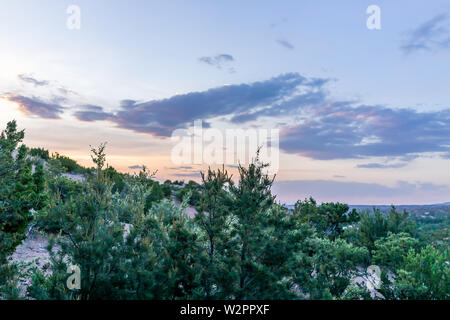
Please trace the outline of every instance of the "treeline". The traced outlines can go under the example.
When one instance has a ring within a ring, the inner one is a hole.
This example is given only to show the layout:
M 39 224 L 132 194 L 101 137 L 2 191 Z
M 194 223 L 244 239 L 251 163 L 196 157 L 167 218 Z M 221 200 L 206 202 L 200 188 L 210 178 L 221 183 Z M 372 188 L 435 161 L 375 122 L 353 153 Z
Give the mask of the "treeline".
M 399 212 L 393 207 L 387 215 L 378 212 L 358 212 L 341 203 L 324 203 L 319 205 L 312 199 L 298 201 L 291 212 L 279 204 L 271 191 L 274 178 L 265 173 L 267 165 L 257 158 L 247 166 L 240 166 L 237 184 L 225 169 L 209 170 L 201 175 L 202 183 L 157 182 L 145 166 L 137 175 L 123 174 L 106 165 L 105 144 L 92 149 L 93 168 L 83 168 L 62 155 L 49 155 L 44 149 L 29 149 L 21 143 L 25 135 L 12 120 L 2 133 L 0 140 L 0 294 L 3 299 L 304 299 L 449 299 L 449 250 L 419 237 L 417 225 L 405 212 Z M 41 232 L 45 232 L 51 240 L 47 249 L 51 258 L 47 269 L 20 266 L 9 262 L 8 258 L 23 240 L 31 226 Z M 364 285 L 352 280 L 359 276 L 365 276 L 369 265 L 378 265 L 381 270 L 381 280 L 375 294 Z M 73 264 L 81 269 L 81 285 L 79 291 L 67 288 L 68 269 Z M 83 175 L 82 181 L 73 181 L 62 175 L 70 170 Z M 187 206 L 194 206 L 198 214 L 191 218 L 185 213 Z M 19 282 L 25 278 L 29 282 L 24 292 Z M 181 205 L 175 204 L 171 197 L 181 198 Z

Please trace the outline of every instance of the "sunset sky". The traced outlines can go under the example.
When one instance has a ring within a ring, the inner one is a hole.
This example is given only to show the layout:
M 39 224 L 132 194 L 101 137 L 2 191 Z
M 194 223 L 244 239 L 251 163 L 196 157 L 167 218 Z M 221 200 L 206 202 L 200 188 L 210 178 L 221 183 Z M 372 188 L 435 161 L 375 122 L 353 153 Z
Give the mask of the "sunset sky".
M 8 121 L 16 119 L 20 128 L 26 128 L 25 142 L 28 146 L 41 147 L 67 155 L 85 165 L 90 165 L 89 146 L 107 141 L 108 163 L 123 172 L 133 172 L 139 164 L 157 170 L 157 179 L 198 180 L 199 173 L 206 165 L 175 165 L 171 159 L 171 135 L 174 130 L 191 127 L 195 120 L 201 120 L 211 128 L 252 128 L 280 130 L 280 165 L 274 190 L 279 200 L 288 204 L 312 195 L 318 202 L 337 201 L 353 204 L 424 204 L 450 201 L 450 4 L 449 0 L 413 1 L 360 0 L 282 1 L 189 1 L 18 0 L 0 2 L 0 126 L 4 128 Z M 381 30 L 369 30 L 366 25 L 368 5 L 378 5 L 381 11 Z M 68 29 L 69 5 L 80 7 L 80 29 Z

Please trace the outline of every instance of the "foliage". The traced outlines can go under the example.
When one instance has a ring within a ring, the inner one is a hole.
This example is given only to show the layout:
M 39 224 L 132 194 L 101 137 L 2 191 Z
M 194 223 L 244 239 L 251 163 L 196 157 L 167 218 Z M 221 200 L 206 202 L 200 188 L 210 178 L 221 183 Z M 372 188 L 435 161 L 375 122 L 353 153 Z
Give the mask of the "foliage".
M 373 213 L 363 212 L 360 214 L 361 220 L 356 231 L 356 239 L 353 240 L 359 245 L 366 247 L 371 253 L 375 248 L 375 242 L 379 239 L 381 239 L 387 236 L 389 232 L 394 233 L 399 233 L 403 232 L 413 236 L 416 234 L 416 226 L 414 222 L 408 218 L 408 212 L 399 213 L 393 206 L 387 215 L 383 215 L 379 209 L 374 208 Z
M 379 239 L 375 241 L 375 249 L 373 255 L 373 263 L 378 265 L 387 267 L 391 270 L 395 270 L 398 266 L 402 266 L 406 257 L 408 253 L 411 249 L 417 248 L 418 244 L 418 240 L 412 237 L 407 233 L 400 233 L 396 234 L 391 232 L 389 232 L 387 237 Z
M 32 158 L 24 146 L 19 146 L 23 138 L 23 131 L 18 131 L 15 122 L 10 122 L 0 138 L 0 297 L 10 299 L 24 298 L 17 284 L 25 278 L 32 281 L 27 288 L 27 298 L 42 299 L 74 299 L 78 300 L 119 299 L 449 299 L 449 249 L 444 243 L 447 219 L 432 222 L 410 218 L 406 212 L 398 212 L 394 206 L 386 215 L 375 209 L 373 213 L 350 210 L 348 205 L 340 203 L 318 203 L 312 198 L 297 202 L 293 212 L 278 204 L 271 190 L 275 178 L 266 174 L 267 164 L 260 162 L 259 155 L 247 166 L 239 166 L 237 182 L 224 168 L 203 172 L 201 184 L 191 181 L 187 183 L 166 181 L 162 184 L 154 179 L 156 172 L 149 172 L 145 166 L 137 175 L 122 174 L 106 164 L 105 143 L 91 150 L 95 168 L 86 169 L 67 157 L 56 154 L 49 158 L 44 169 L 45 149 L 31 149 L 38 161 Z M 29 268 L 7 263 L 7 258 L 24 237 L 31 222 L 49 234 L 50 266 L 48 272 L 38 268 Z M 378 264 L 382 270 L 382 284 L 375 295 L 362 285 L 353 283 L 354 277 L 363 274 L 369 264 Z M 81 289 L 70 291 L 66 284 L 69 275 L 66 270 L 72 264 L 81 268 Z M 79 183 L 61 174 L 68 171 L 84 174 Z M 197 212 L 195 217 L 187 217 L 187 206 L 194 206 Z M 170 199 L 172 192 L 182 203 L 177 205 Z M 429 234 L 439 231 L 444 234 Z
M 28 152 L 29 152 L 30 155 L 34 157 L 38 157 L 41 159 L 46 161 L 50 159 L 49 151 L 43 148 L 30 148 Z
M 178 200 L 183 201 L 187 196 L 188 200 L 188 203 L 193 206 L 197 205 L 198 202 L 200 198 L 200 187 L 197 183 L 193 181 L 188 181 L 190 182 L 176 192 L 176 196 Z
M 118 172 L 113 167 L 109 166 L 105 169 L 105 174 L 112 183 L 113 185 L 112 191 L 113 193 L 117 192 L 121 192 L 123 191 L 125 186 L 124 175 Z
M 328 237 L 331 239 L 335 239 L 341 236 L 345 228 L 359 221 L 360 218 L 355 209 L 349 211 L 349 207 L 347 204 L 335 203 L 323 203 L 318 207 L 314 199 L 310 198 L 303 201 L 298 201 L 295 205 L 294 210 L 294 214 L 299 215 L 303 221 L 307 222 L 316 228 L 316 229 L 320 234 Z
M 7 265 L 7 258 L 24 239 L 29 224 L 33 218 L 32 212 L 38 211 L 44 208 L 47 203 L 47 195 L 45 191 L 45 184 L 44 171 L 42 163 L 35 163 L 28 157 L 27 148 L 23 145 L 18 146 L 22 141 L 24 137 L 24 131 L 18 131 L 16 122 L 12 121 L 7 124 L 7 128 L 1 132 L 0 139 L 0 284 L 12 283 L 9 281 L 14 278 L 15 269 Z
M 53 166 L 56 167 L 61 167 L 60 171 L 75 174 L 86 174 L 88 170 L 80 165 L 74 160 L 66 156 L 60 154 L 56 152 L 55 154 L 54 152 L 48 162 Z
M 164 198 L 170 198 L 170 197 L 172 193 L 171 183 L 170 180 L 166 180 L 161 186 L 161 187 L 163 194 Z
M 154 181 L 151 185 L 150 190 L 151 190 L 149 194 L 146 199 L 146 211 L 147 211 L 151 208 L 153 204 L 158 202 L 162 200 L 164 197 L 164 193 L 162 188 L 159 183 L 160 182 Z
M 355 273 L 357 266 L 361 266 L 367 261 L 368 251 L 364 248 L 356 247 L 342 239 L 337 239 L 333 241 L 325 238 L 315 238 L 310 240 L 309 246 L 312 253 L 311 263 L 314 276 L 311 276 L 310 293 L 310 298 L 315 299 L 327 299 L 342 295 L 345 290 L 350 284 L 350 280 Z
M 385 279 L 384 282 L 385 283 L 382 291 L 386 297 L 392 299 L 411 300 L 446 300 L 450 299 L 450 280 L 449 249 L 442 251 L 427 245 L 418 252 L 411 248 L 407 255 L 403 267 L 399 268 L 395 273 L 395 277 L 392 283 Z

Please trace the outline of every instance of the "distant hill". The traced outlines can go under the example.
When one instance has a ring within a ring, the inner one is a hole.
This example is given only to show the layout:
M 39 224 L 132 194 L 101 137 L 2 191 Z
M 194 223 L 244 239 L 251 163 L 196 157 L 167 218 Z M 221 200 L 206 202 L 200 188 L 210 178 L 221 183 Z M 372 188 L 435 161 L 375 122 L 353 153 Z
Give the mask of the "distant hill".
M 410 213 L 411 216 L 422 216 L 431 215 L 436 217 L 444 215 L 450 215 L 450 202 L 443 203 L 424 205 L 399 205 L 395 206 L 398 211 L 401 211 L 405 210 Z M 379 209 L 381 212 L 386 213 L 391 209 L 391 205 L 349 205 L 350 209 L 355 209 L 358 211 L 371 211 L 375 208 Z M 285 207 L 292 210 L 294 207 L 294 205 L 285 205 Z
M 398 211 L 406 210 L 411 216 L 426 216 L 428 215 L 436 217 L 446 215 L 450 215 L 450 202 L 445 203 L 425 205 L 401 205 L 395 206 Z M 378 209 L 382 212 L 387 212 L 391 209 L 391 205 L 350 205 L 351 210 L 354 208 L 359 211 L 367 210 L 371 211 L 374 207 Z

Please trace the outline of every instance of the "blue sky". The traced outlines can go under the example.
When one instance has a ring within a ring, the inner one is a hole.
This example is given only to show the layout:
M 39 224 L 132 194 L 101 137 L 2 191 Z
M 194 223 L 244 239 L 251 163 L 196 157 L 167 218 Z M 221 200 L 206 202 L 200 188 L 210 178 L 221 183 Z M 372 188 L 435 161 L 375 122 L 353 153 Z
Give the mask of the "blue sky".
M 319 201 L 341 201 L 353 203 L 426 203 L 447 201 L 450 188 L 449 152 L 450 122 L 450 3 L 446 1 L 185 1 L 48 1 L 42 2 L 19 0 L 0 3 L 0 112 L 2 127 L 14 116 L 28 132 L 26 143 L 65 153 L 87 164 L 88 145 L 109 140 L 110 163 L 122 170 L 144 163 L 159 170 L 160 179 L 194 176 L 199 168 L 175 169 L 168 162 L 170 147 L 165 138 L 176 128 L 186 126 L 198 118 L 220 127 L 274 126 L 280 128 L 281 165 L 276 190 L 281 201 L 290 202 L 312 195 Z M 66 26 L 68 5 L 78 5 L 81 11 L 81 30 L 69 30 Z M 368 30 L 366 8 L 374 4 L 381 8 L 381 30 Z M 365 192 L 357 194 L 363 184 Z

